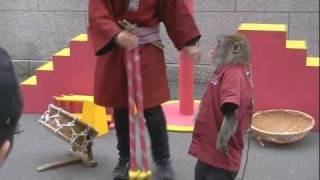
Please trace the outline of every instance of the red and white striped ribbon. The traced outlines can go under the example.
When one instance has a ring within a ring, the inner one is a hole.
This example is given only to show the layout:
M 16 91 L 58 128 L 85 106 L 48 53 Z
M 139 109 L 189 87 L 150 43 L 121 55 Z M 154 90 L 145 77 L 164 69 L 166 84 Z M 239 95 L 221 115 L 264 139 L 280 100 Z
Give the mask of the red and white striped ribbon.
M 131 165 L 130 169 L 133 171 L 137 171 L 136 140 L 136 128 L 135 124 L 137 119 L 139 126 L 139 132 L 141 152 L 142 164 L 143 171 L 146 172 L 149 170 L 147 156 L 146 151 L 147 151 L 145 135 L 145 120 L 144 116 L 143 93 L 142 83 L 141 70 L 141 61 L 139 52 L 140 52 L 139 46 L 131 50 L 126 52 L 126 58 L 128 89 L 129 112 L 129 116 L 130 146 L 130 161 Z M 135 114 L 135 107 L 137 107 L 137 114 Z

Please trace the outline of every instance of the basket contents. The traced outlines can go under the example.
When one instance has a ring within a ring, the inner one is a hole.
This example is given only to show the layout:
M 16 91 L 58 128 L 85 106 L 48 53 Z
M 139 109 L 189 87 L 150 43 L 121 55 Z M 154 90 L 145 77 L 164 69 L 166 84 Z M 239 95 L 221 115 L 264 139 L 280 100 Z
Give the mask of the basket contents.
M 313 118 L 309 115 L 305 113 L 299 111 L 280 109 L 275 109 L 273 110 L 268 110 L 255 113 L 252 119 L 252 129 L 256 135 L 258 142 L 263 145 L 262 141 L 265 141 L 282 144 L 294 142 L 300 140 L 305 137 L 314 126 L 315 122 Z
M 297 112 L 291 111 L 270 111 L 269 113 L 265 113 L 257 114 L 253 119 L 252 125 L 257 128 L 266 131 L 276 133 L 298 133 L 310 128 L 311 124 L 312 124 L 312 120 L 304 115 Z

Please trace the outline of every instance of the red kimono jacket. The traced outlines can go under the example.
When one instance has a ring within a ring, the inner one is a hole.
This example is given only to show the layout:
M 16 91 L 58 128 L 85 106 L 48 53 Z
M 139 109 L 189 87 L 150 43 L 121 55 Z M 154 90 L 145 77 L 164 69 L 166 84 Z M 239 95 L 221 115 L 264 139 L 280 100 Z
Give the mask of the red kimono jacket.
M 95 73 L 94 91 L 95 101 L 97 104 L 109 107 L 117 107 L 119 108 L 128 106 L 127 91 L 127 83 L 125 63 L 124 49 L 115 45 L 114 38 L 121 30 L 116 22 L 125 19 L 139 27 L 151 27 L 163 22 L 170 37 L 176 48 L 180 50 L 189 42 L 196 38 L 201 37 L 192 15 L 186 6 L 183 0 L 140 0 L 140 5 L 138 11 L 132 11 L 128 10 L 128 4 L 129 0 L 108 0 L 94 0 L 90 0 L 89 5 L 89 36 L 93 44 L 94 49 L 98 58 Z M 150 44 L 140 46 L 142 47 L 140 52 L 144 99 L 144 105 L 146 109 L 160 104 L 169 100 L 169 92 L 166 74 L 166 68 L 163 50 L 157 48 Z
M 190 146 L 189 153 L 197 158 L 201 161 L 212 166 L 235 172 L 239 171 L 242 157 L 242 151 L 244 147 L 243 137 L 249 127 L 249 123 L 252 112 L 252 77 L 250 67 L 247 65 L 227 65 L 216 70 L 209 83 L 206 91 L 202 99 L 198 115 L 196 121 L 191 145 Z M 216 140 L 222 124 L 224 115 L 221 111 L 221 106 L 226 103 L 231 103 L 237 105 L 238 107 L 236 111 L 236 118 L 238 122 L 238 127 L 235 133 L 228 142 L 229 148 L 229 152 L 226 154 L 216 149 Z

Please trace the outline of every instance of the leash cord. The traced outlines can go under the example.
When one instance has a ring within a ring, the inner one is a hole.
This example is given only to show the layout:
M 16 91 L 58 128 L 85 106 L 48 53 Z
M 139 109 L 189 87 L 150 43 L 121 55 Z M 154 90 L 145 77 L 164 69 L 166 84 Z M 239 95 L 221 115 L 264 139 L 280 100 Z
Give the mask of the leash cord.
M 251 99 L 250 104 L 251 108 L 250 112 L 249 129 L 248 136 L 247 149 L 246 156 L 243 168 L 243 173 L 242 171 L 241 179 L 239 180 L 244 180 L 245 175 L 247 167 L 249 157 L 249 153 L 251 145 L 251 138 L 252 128 L 251 130 L 252 122 L 253 114 L 254 102 L 253 97 L 251 94 Z M 250 70 L 249 74 L 252 76 L 252 70 L 250 65 L 249 64 Z M 253 86 L 252 80 L 251 82 L 252 86 Z
M 251 128 L 252 120 L 250 120 L 250 128 L 248 134 L 247 150 L 246 155 L 245 161 L 242 174 L 241 179 L 242 180 L 244 180 L 245 174 L 247 168 L 249 153 L 251 142 Z

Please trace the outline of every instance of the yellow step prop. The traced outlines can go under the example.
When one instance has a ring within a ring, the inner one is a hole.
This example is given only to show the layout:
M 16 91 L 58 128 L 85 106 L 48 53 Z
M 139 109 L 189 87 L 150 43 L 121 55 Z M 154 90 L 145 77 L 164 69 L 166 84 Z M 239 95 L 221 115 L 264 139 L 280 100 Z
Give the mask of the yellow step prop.
M 70 48 L 65 48 L 61 50 L 54 54 L 54 56 L 59 56 L 66 57 L 70 56 L 71 53 Z
M 23 85 L 27 85 L 36 86 L 37 84 L 37 78 L 34 74 L 34 76 L 32 76 L 26 80 L 21 83 Z
M 112 116 L 106 114 L 106 109 L 102 106 L 101 106 L 94 104 L 94 101 L 93 96 L 72 95 L 71 95 L 64 95 L 59 97 L 55 97 L 56 102 L 57 101 L 64 102 L 79 102 L 83 104 L 82 110 L 82 114 L 73 114 L 79 118 L 85 123 L 96 129 L 99 132 L 98 136 L 101 136 L 106 134 L 110 131 L 109 130 L 107 123 L 111 121 Z
M 320 65 L 319 57 L 307 57 L 306 66 L 313 67 L 319 67 Z
M 238 29 L 238 30 L 253 31 L 274 31 L 283 32 L 287 32 L 287 26 L 284 24 L 265 24 L 249 23 L 242 23 Z
M 50 61 L 48 62 L 36 69 L 36 70 L 43 71 L 53 71 L 54 69 L 53 65 L 53 61 Z
M 88 41 L 88 35 L 86 34 L 81 34 L 77 36 L 70 40 L 73 41 L 84 42 Z
M 97 130 L 99 134 L 97 135 L 99 136 L 107 134 L 109 130 L 108 127 L 108 117 L 107 117 L 105 108 L 101 106 L 96 105 L 92 102 L 84 101 L 83 104 L 82 120 L 89 125 Z M 110 117 L 109 115 L 109 119 L 111 119 Z

